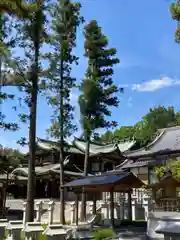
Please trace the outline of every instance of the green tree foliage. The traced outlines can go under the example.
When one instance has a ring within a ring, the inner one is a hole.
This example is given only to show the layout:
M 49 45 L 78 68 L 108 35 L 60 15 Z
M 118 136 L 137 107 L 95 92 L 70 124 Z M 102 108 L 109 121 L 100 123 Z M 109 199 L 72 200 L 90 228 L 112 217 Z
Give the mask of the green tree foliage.
M 70 94 L 72 89 L 75 85 L 76 79 L 72 77 L 71 73 L 73 64 L 78 64 L 78 57 L 74 55 L 73 49 L 76 47 L 76 35 L 78 26 L 83 22 L 83 18 L 81 17 L 80 12 L 81 5 L 78 3 L 74 3 L 70 0 L 58 0 L 57 3 L 51 5 L 50 12 L 53 18 L 51 28 L 52 33 L 49 38 L 51 46 L 50 48 L 54 50 L 46 56 L 49 62 L 48 79 L 48 86 L 50 93 L 48 100 L 53 109 L 52 124 L 48 132 L 51 136 L 59 141 L 60 151 L 59 159 L 60 165 L 60 186 L 63 186 L 64 182 L 63 172 L 64 150 L 64 139 L 72 134 L 76 130 L 76 126 L 73 123 L 73 112 L 74 108 L 71 104 L 70 99 Z M 60 187 L 60 203 L 61 201 L 60 220 L 63 225 L 65 223 L 64 210 L 64 191 L 63 187 Z
M 114 134 L 114 138 L 115 142 L 117 140 L 132 140 L 134 137 L 135 131 L 134 127 L 130 126 L 126 127 L 128 126 L 122 126 L 120 129 L 119 131 L 119 129 L 115 130 Z
M 180 111 L 176 112 L 176 116 L 175 119 L 176 117 L 175 124 L 173 125 L 177 126 L 175 125 L 180 125 L 180 112 L 178 112 Z
M 37 11 L 40 7 L 43 2 L 43 0 L 36 0 L 36 2 L 34 3 L 27 3 L 23 0 L 1 0 L 0 3 L 0 11 L 3 13 L 7 13 L 11 15 L 15 15 L 15 16 L 23 19 L 27 18 L 31 18 L 31 13 L 33 13 Z
M 175 159 L 170 159 L 166 164 L 161 166 L 155 167 L 155 169 L 154 170 L 156 174 L 159 179 L 163 177 L 164 175 L 164 171 L 167 169 L 171 169 L 173 177 L 174 177 L 179 180 L 180 180 L 180 161 Z
M 85 75 L 85 79 L 81 82 L 80 89 L 82 93 L 79 98 L 80 111 L 81 115 L 81 121 L 82 127 L 84 131 L 84 138 L 86 142 L 86 148 L 84 164 L 84 175 L 87 175 L 90 139 L 95 131 L 100 128 L 107 128 L 116 126 L 116 121 L 108 121 L 107 118 L 111 116 L 111 112 L 110 107 L 117 107 L 119 102 L 118 99 L 118 95 L 119 89 L 114 83 L 112 78 L 113 74 L 113 69 L 114 65 L 118 64 L 119 60 L 116 56 L 116 48 L 108 48 L 108 41 L 107 37 L 103 34 L 101 28 L 95 20 L 93 20 L 85 26 L 84 33 L 85 41 L 84 45 L 85 51 L 85 56 L 88 60 L 88 67 Z M 81 220 L 85 220 L 86 213 L 85 194 L 82 194 L 82 201 Z
M 104 143 L 108 143 L 106 144 L 110 143 L 113 143 L 114 141 L 114 137 L 115 133 L 110 131 L 109 129 L 108 131 L 106 131 L 101 137 L 101 141 Z M 118 137 L 119 138 L 118 141 L 120 139 L 119 134 Z M 115 130 L 118 131 L 118 130 L 119 129 Z
M 16 150 L 9 148 L 3 148 L 1 145 L 0 148 L 0 174 L 2 174 L 6 177 L 5 178 L 3 182 L 1 182 L 2 188 L 0 188 L 0 215 L 3 215 L 0 217 L 4 217 L 5 212 L 6 200 L 6 190 L 8 186 L 9 182 L 9 175 L 15 167 L 16 167 L 21 163 L 23 163 L 24 159 L 24 155 L 20 152 L 17 150 Z
M 114 132 L 108 131 L 103 135 L 102 134 L 101 140 L 102 138 L 102 142 L 107 143 L 116 143 L 120 141 L 131 140 L 135 139 L 134 138 L 135 132 L 135 128 L 132 126 L 123 126 L 119 129 L 116 129 Z
M 172 3 L 170 6 L 170 10 L 173 20 L 177 21 L 177 27 L 175 33 L 175 41 L 178 43 L 180 43 L 180 24 L 179 26 L 180 18 L 180 1 L 178 0 L 177 1 L 176 3 Z
M 0 150 L 0 172 L 3 173 L 8 173 L 12 171 L 12 169 L 13 169 L 19 165 L 19 164 L 23 163 L 24 159 L 24 154 L 23 154 L 17 150 L 16 150 L 9 148 L 3 148 L 1 145 Z
M 138 122 L 133 126 L 123 126 L 113 132 L 107 131 L 106 133 L 101 136 L 101 142 L 115 142 L 129 140 L 133 140 L 133 139 L 137 141 L 136 148 L 142 147 L 145 146 L 152 141 L 155 136 L 157 130 L 163 128 L 179 125 L 180 123 L 180 114 L 179 112 L 175 112 L 174 108 L 171 106 L 167 108 L 163 106 L 159 106 L 157 107 L 149 110 L 149 111 L 146 115 L 142 117 L 142 120 Z
M 174 125 L 176 121 L 176 115 L 173 107 L 170 107 L 166 108 L 163 106 L 159 106 L 157 107 L 149 110 L 149 113 L 148 113 L 143 117 L 141 122 L 137 123 L 135 127 L 136 128 L 135 137 L 137 140 L 137 141 L 141 143 L 141 145 L 145 145 L 149 143 L 152 139 L 157 130 L 158 129 L 165 128 L 170 126 L 174 126 Z
M 12 53 L 11 55 L 12 50 L 15 46 L 15 40 L 11 37 L 13 29 L 13 23 L 8 16 L 2 13 L 0 13 L 0 125 L 1 129 L 8 130 L 12 130 L 14 131 L 18 129 L 18 127 L 17 123 L 9 122 L 6 121 L 6 117 L 1 110 L 3 102 L 7 100 L 14 100 L 15 96 L 4 91 L 4 87 L 8 86 L 13 85 L 13 83 L 10 78 L 10 72 L 14 70 L 14 62 L 12 58 Z

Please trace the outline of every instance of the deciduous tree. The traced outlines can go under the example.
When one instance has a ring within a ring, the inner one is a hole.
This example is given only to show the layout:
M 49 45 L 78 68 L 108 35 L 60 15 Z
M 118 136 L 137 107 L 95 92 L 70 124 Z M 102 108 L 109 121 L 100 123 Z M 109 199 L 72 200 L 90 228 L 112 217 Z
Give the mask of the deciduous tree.
M 136 143 L 135 147 L 138 148 L 145 146 L 153 140 L 158 129 L 179 125 L 180 122 L 179 113 L 178 111 L 177 114 L 172 106 L 166 108 L 163 106 L 159 106 L 157 107 L 149 110 L 149 111 L 146 115 L 142 117 L 142 120 L 138 122 L 133 126 L 123 126 L 119 128 L 121 129 L 116 129 L 114 132 L 108 131 L 104 134 L 101 137 L 101 141 L 102 143 L 123 141 L 130 140 L 136 140 L 137 143 Z
M 164 165 L 155 167 L 154 170 L 158 178 L 161 179 L 163 177 L 166 170 L 169 169 L 172 171 L 172 176 L 179 180 L 180 180 L 180 161 L 175 159 L 169 159 L 167 163 Z
M 158 129 L 165 128 L 170 126 L 174 126 L 176 121 L 176 115 L 173 107 L 170 107 L 166 108 L 163 106 L 159 106 L 157 107 L 149 110 L 149 111 L 146 115 L 142 117 L 142 121 L 138 122 L 135 127 L 136 130 L 135 135 L 136 140 L 141 143 L 142 146 L 144 146 L 148 144 L 153 139 L 154 135 Z

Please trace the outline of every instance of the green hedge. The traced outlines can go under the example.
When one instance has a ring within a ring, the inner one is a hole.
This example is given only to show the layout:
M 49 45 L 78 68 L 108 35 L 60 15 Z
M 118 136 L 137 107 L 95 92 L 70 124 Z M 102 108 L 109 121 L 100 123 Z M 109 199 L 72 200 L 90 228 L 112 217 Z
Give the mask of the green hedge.
M 112 231 L 114 230 L 108 229 L 101 229 L 94 232 L 94 240 L 102 240 L 108 238 L 108 237 L 115 238 L 116 234 Z

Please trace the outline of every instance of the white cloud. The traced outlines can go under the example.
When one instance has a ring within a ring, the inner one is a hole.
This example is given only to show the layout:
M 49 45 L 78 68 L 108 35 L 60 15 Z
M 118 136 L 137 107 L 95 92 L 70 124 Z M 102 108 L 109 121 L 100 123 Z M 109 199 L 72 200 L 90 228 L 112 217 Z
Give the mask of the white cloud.
M 134 90 L 140 92 L 153 92 L 163 88 L 168 87 L 175 85 L 180 85 L 180 80 L 178 79 L 174 79 L 167 77 L 162 77 L 164 78 L 150 80 L 150 81 L 143 82 L 142 84 L 133 84 L 132 86 L 132 90 Z

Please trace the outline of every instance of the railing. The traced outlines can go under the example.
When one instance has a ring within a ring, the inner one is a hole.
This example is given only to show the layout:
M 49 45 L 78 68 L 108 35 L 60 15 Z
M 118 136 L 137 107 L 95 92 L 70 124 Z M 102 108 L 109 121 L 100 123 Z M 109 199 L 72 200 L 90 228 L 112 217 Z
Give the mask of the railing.
M 180 212 L 180 198 L 162 198 L 158 200 L 157 199 L 155 206 L 155 210 L 159 209 L 160 210 L 167 211 L 176 212 Z

